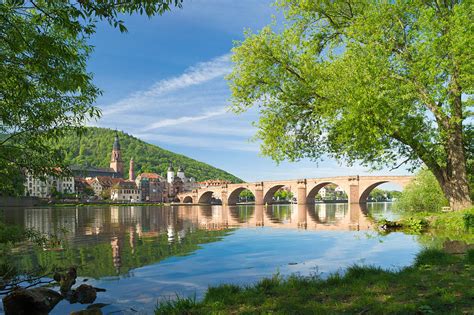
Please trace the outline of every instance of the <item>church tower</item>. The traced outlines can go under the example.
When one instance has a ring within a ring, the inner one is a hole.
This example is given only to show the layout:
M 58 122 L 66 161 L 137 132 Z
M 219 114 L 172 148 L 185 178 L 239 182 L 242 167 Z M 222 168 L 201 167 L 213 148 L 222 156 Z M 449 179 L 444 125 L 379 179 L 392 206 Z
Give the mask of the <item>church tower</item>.
M 167 182 L 171 184 L 173 183 L 175 175 L 173 167 L 172 168 L 172 163 L 170 162 L 167 172 Z
M 123 161 L 122 161 L 120 145 L 118 135 L 116 132 L 111 156 L 110 167 L 112 169 L 116 172 L 119 173 L 119 177 L 123 177 Z
M 134 163 L 133 156 L 130 160 L 129 169 L 129 180 L 135 180 Z
M 180 166 L 178 169 L 177 173 L 177 177 L 179 177 L 184 183 L 185 179 L 185 176 L 183 168 Z

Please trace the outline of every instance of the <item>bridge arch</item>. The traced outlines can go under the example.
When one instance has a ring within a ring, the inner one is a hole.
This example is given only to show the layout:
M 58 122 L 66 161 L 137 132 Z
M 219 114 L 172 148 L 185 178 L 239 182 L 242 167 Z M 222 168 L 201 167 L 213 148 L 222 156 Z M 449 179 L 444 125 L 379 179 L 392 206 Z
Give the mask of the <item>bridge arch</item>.
M 306 201 L 309 204 L 314 204 L 316 195 L 317 195 L 322 188 L 328 185 L 332 184 L 337 186 L 341 188 L 347 194 L 345 195 L 349 195 L 347 190 L 344 186 L 332 181 L 324 181 L 326 182 L 322 182 L 318 183 L 312 188 L 307 192 Z
M 403 189 L 406 184 L 405 182 L 399 182 L 395 180 L 380 180 L 363 187 L 360 187 L 360 197 L 358 202 L 361 203 L 366 203 L 369 196 L 372 191 L 379 186 L 383 184 L 388 183 L 394 184 L 401 187 Z
M 186 197 L 182 198 L 182 203 L 193 203 L 193 199 L 192 196 L 184 196 Z
M 228 194 L 227 204 L 230 205 L 235 205 L 239 201 L 239 197 L 242 192 L 246 190 L 249 190 L 253 195 L 255 199 L 255 192 L 250 189 L 247 187 L 242 186 L 234 189 L 229 193 Z
M 274 195 L 277 191 L 286 186 L 283 184 L 276 184 L 278 185 L 274 185 L 267 189 L 267 190 L 264 195 L 263 202 L 265 204 L 269 204 L 273 203 L 273 199 Z
M 201 204 L 211 204 L 214 191 L 206 191 L 199 195 L 198 199 L 198 203 Z

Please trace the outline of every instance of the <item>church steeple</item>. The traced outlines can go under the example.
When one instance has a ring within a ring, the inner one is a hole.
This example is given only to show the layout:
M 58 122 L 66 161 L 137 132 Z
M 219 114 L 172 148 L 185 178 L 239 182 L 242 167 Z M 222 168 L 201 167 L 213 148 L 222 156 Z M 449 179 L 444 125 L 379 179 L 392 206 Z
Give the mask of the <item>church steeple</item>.
M 111 155 L 110 168 L 111 168 L 116 172 L 118 173 L 121 178 L 123 175 L 123 163 L 121 153 L 119 138 L 117 133 L 116 131 Z
M 118 150 L 122 149 L 120 147 L 119 138 L 117 132 L 115 132 L 115 137 L 113 146 L 113 150 Z

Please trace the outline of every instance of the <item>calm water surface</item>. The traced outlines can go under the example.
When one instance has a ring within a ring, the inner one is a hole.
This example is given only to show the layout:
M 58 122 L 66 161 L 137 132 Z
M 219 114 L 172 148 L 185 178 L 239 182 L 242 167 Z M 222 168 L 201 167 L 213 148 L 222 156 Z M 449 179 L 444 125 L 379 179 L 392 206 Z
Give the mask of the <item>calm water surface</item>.
M 394 232 L 383 238 L 373 231 L 373 221 L 368 217 L 381 218 L 394 218 L 390 203 L 372 203 L 362 210 L 359 205 L 337 204 L 319 204 L 312 206 L 287 205 L 259 206 L 250 205 L 229 207 L 213 206 L 177 206 L 167 207 L 135 206 L 111 207 L 19 208 L 3 209 L 4 221 L 33 228 L 47 234 L 59 234 L 66 231 L 64 244 L 54 250 L 28 248 L 18 255 L 17 263 L 20 268 L 31 269 L 40 266 L 48 270 L 78 265 L 79 283 L 88 278 L 87 284 L 106 289 L 105 293 L 99 293 L 95 303 L 112 304 L 103 309 L 104 313 L 113 312 L 128 314 L 151 313 L 158 300 L 181 295 L 202 297 L 208 286 L 224 283 L 249 284 L 279 272 L 282 276 L 297 273 L 303 275 L 319 274 L 323 277 L 329 273 L 340 271 L 352 264 L 366 264 L 391 269 L 410 265 L 421 248 L 416 237 Z M 71 305 L 65 300 L 57 305 L 51 314 L 66 314 L 74 310 L 85 309 L 84 305 Z

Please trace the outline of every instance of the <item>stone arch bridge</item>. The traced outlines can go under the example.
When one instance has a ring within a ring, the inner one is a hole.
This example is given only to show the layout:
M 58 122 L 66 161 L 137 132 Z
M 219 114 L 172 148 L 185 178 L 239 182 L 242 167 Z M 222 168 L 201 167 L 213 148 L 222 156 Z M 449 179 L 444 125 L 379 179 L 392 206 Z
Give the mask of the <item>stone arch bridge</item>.
M 315 178 L 292 180 L 270 181 L 266 181 L 250 183 L 226 184 L 225 185 L 201 187 L 190 192 L 181 193 L 176 196 L 180 203 L 205 204 L 210 204 L 213 198 L 220 199 L 223 205 L 233 205 L 237 203 L 240 193 L 246 189 L 252 192 L 255 197 L 255 205 L 272 204 L 274 193 L 281 188 L 286 187 L 290 189 L 293 194 L 297 199 L 297 204 L 309 204 L 314 203 L 316 196 L 321 188 L 329 184 L 334 184 L 342 188 L 348 196 L 348 203 L 364 203 L 372 190 L 383 183 L 394 183 L 400 185 L 403 189 L 415 176 L 336 176 L 338 177 Z

